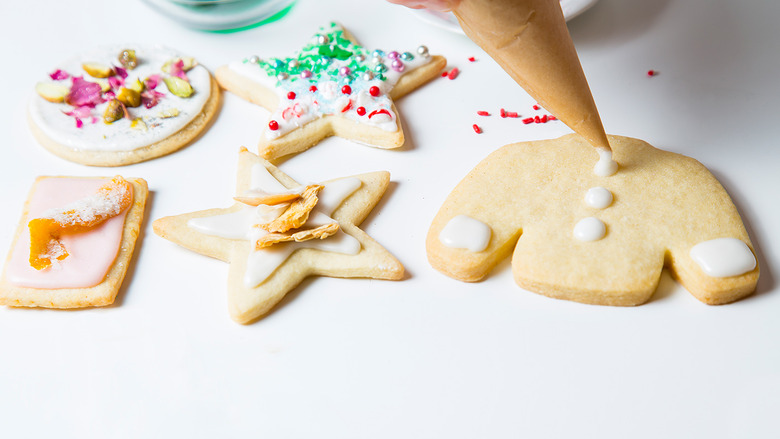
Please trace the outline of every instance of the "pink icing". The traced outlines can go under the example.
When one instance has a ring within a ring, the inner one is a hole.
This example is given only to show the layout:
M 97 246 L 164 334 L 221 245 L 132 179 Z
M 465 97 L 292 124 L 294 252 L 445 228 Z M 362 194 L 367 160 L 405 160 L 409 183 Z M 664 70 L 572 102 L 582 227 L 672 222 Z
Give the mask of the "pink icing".
M 119 251 L 127 208 L 122 213 L 107 220 L 90 231 L 60 236 L 60 241 L 70 254 L 56 266 L 39 271 L 29 266 L 30 235 L 26 227 L 17 241 L 7 268 L 6 276 L 10 283 L 22 287 L 53 289 L 91 287 L 102 282 Z M 25 225 L 33 218 L 40 217 L 49 209 L 59 208 L 93 194 L 111 179 L 51 178 L 40 179 L 36 184 L 30 201 L 28 216 L 24 220 Z

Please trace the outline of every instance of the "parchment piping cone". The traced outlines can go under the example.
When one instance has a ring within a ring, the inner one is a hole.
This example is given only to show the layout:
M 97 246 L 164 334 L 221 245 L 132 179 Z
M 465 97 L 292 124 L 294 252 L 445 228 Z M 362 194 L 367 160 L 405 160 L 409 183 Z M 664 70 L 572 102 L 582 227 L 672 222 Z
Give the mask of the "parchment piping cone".
M 453 10 L 467 36 L 481 47 L 519 84 L 541 105 L 596 147 L 609 148 L 609 144 L 589 87 L 572 41 L 558 0 L 461 0 Z

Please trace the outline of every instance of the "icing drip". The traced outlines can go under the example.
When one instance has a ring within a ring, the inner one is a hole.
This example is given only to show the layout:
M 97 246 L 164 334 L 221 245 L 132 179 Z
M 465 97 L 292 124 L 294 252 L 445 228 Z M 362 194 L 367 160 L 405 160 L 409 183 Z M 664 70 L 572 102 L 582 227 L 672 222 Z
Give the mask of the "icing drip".
M 741 275 L 751 271 L 756 267 L 756 259 L 749 247 L 743 241 L 732 238 L 719 238 L 699 243 L 690 249 L 690 256 L 701 268 L 708 276 L 715 277 L 728 277 Z
M 594 173 L 601 177 L 607 177 L 613 175 L 617 172 L 618 165 L 612 158 L 612 150 L 605 148 L 596 148 L 599 155 L 599 160 L 594 168 Z
M 361 244 L 356 238 L 340 230 L 336 234 L 325 239 L 317 239 L 301 242 L 289 242 L 281 243 L 257 250 L 253 248 L 248 255 L 246 271 L 244 275 L 244 283 L 247 288 L 254 288 L 263 282 L 296 250 L 302 248 L 311 248 L 323 251 L 353 255 L 360 252 Z M 247 240 L 252 244 L 269 232 L 256 225 L 266 223 L 278 217 L 287 209 L 287 203 L 276 205 L 243 206 L 240 210 L 226 214 L 192 219 L 187 222 L 188 226 L 205 234 L 230 239 Z M 362 182 L 356 178 L 345 178 L 330 182 L 319 192 L 317 204 L 310 214 L 306 226 L 311 228 L 336 222 L 329 216 L 344 200 L 361 186 Z M 249 192 L 255 191 L 265 193 L 286 193 L 290 191 L 271 175 L 263 165 L 257 164 L 251 168 L 251 187 Z
M 439 235 L 440 240 L 446 247 L 467 249 L 473 252 L 479 252 L 485 250 L 489 244 L 492 232 L 490 227 L 486 224 L 478 220 L 465 215 L 457 215 L 450 220 L 441 231 Z
M 602 187 L 593 187 L 588 190 L 585 196 L 585 201 L 588 206 L 599 209 L 603 209 L 607 207 L 611 204 L 613 200 L 613 196 L 611 192 L 607 189 Z
M 575 238 L 581 241 L 595 241 L 604 237 L 606 233 L 606 226 L 602 221 L 594 217 L 586 217 L 578 222 L 575 226 L 573 232 Z

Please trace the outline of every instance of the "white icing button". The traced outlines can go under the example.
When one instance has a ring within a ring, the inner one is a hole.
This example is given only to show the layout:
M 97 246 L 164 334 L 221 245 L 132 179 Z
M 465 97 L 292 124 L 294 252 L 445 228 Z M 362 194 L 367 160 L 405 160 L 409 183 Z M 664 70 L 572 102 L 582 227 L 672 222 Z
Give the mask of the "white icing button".
M 690 249 L 690 257 L 698 264 L 707 275 L 714 277 L 724 277 L 737 276 L 752 271 L 756 266 L 756 259 L 749 247 L 743 241 L 733 238 L 719 238 L 699 243 Z
M 491 230 L 488 225 L 478 220 L 465 215 L 457 215 L 450 220 L 441 231 L 439 235 L 440 240 L 446 247 L 467 249 L 473 252 L 479 252 L 485 250 L 489 243 L 491 236 Z
M 612 159 L 612 150 L 605 148 L 598 148 L 599 160 L 594 168 L 594 173 L 599 176 L 603 177 L 607 177 L 612 175 L 616 173 L 618 168 L 618 164 Z
M 604 237 L 606 233 L 606 226 L 602 221 L 594 217 L 588 217 L 579 221 L 575 226 L 573 232 L 575 238 L 581 241 L 595 241 Z
M 607 189 L 602 187 L 593 187 L 588 190 L 585 197 L 585 201 L 588 206 L 595 208 L 602 209 L 607 207 L 611 204 L 613 200 L 613 196 L 611 192 Z

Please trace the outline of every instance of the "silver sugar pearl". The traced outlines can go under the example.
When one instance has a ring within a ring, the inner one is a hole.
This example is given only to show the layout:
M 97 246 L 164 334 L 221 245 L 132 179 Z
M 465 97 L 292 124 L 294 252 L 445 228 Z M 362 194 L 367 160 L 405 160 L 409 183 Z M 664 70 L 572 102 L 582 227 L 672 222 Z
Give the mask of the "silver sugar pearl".
M 327 44 L 330 42 L 329 38 L 325 35 L 318 35 L 317 38 L 317 43 L 321 45 Z
M 361 54 L 359 54 L 354 56 L 355 61 L 360 62 L 366 61 L 365 60 L 365 55 Z
M 259 63 L 260 59 L 258 56 L 254 55 L 248 58 L 248 62 L 251 63 L 255 64 Z
M 417 53 L 422 56 L 426 57 L 429 56 L 429 52 L 427 47 L 423 45 L 422 45 L 417 48 Z
M 296 68 L 299 66 L 299 62 L 296 60 L 292 60 L 288 62 L 288 66 L 291 68 Z
M 362 79 L 365 81 L 369 81 L 375 78 L 373 72 L 369 71 L 365 71 L 362 75 Z
M 276 76 L 277 80 L 282 81 L 287 79 L 288 78 L 288 74 L 283 72 L 281 73 L 280 73 Z

